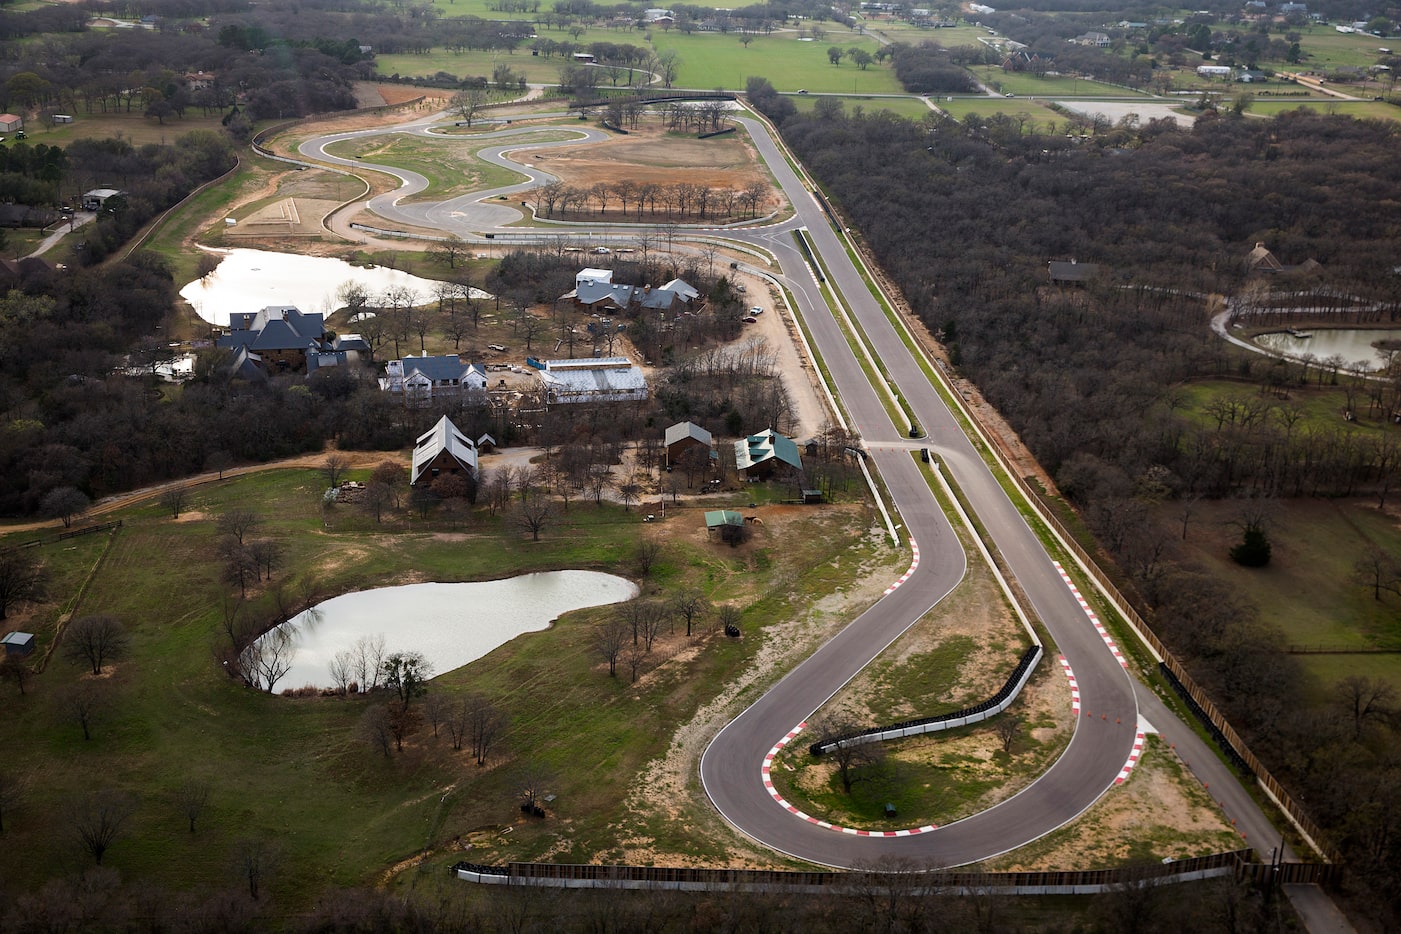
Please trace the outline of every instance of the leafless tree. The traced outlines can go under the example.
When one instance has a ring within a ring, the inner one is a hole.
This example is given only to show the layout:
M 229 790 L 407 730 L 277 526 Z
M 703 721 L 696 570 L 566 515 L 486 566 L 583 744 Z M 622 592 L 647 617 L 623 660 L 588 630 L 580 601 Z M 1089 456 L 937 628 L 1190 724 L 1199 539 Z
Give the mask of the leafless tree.
M 36 599 L 44 592 L 45 573 L 35 554 L 31 550 L 15 549 L 0 550 L 0 620 L 6 619 L 9 610 L 23 602 Z
M 135 811 L 137 805 L 131 796 L 111 788 L 98 788 L 85 793 L 74 802 L 69 812 L 71 830 L 78 844 L 100 865 L 105 854 L 120 836 L 125 826 Z
M 505 715 L 488 699 L 479 695 L 473 695 L 463 700 L 467 711 L 467 720 L 472 754 L 478 766 L 485 765 L 491 752 L 507 722 Z
M 394 739 L 397 751 L 402 751 L 405 740 L 416 731 L 421 719 L 418 709 L 402 699 L 396 698 L 386 705 L 387 721 L 390 732 Z
M 1012 747 L 1020 735 L 1022 726 L 1022 718 L 1018 715 L 1009 714 L 1005 712 L 994 719 L 993 730 L 1000 742 L 1004 753 L 1010 754 Z
M 181 814 L 187 819 L 190 833 L 195 833 L 197 819 L 202 815 L 208 804 L 211 790 L 208 782 L 191 778 L 183 782 L 174 793 L 174 800 Z
M 723 604 L 716 610 L 717 626 L 723 630 L 728 630 L 730 626 L 738 630 L 742 617 L 742 612 L 740 608 L 729 604 Z
M 382 514 L 393 498 L 393 492 L 387 484 L 377 481 L 372 481 L 365 486 L 362 503 L 367 512 L 374 516 L 377 523 L 382 521 Z
M 106 663 L 122 656 L 129 647 L 129 639 L 123 626 L 115 617 L 106 615 L 92 615 L 78 618 L 68 625 L 63 632 L 63 639 L 65 656 L 75 662 L 88 665 L 93 675 L 99 675 Z
M 17 655 L 4 654 L 0 659 L 0 679 L 14 681 L 21 695 L 26 695 L 27 687 L 34 673 L 25 659 Z
M 243 837 L 234 844 L 232 859 L 233 870 L 236 876 L 248 886 L 249 897 L 255 901 L 259 899 L 263 880 L 272 874 L 279 859 L 280 854 L 275 845 L 260 837 Z
M 170 487 L 161 494 L 160 503 L 162 507 L 171 511 L 172 518 L 178 519 L 185 503 L 187 492 L 183 486 L 177 484 Z
M 645 642 L 626 645 L 623 650 L 622 657 L 629 670 L 631 682 L 636 683 L 643 664 L 650 653 L 650 648 Z
M 385 656 L 385 640 L 383 634 L 373 636 L 361 636 L 352 648 L 355 665 L 354 669 L 356 677 L 362 691 L 370 691 L 378 686 L 380 674 Z
M 47 517 L 60 519 L 66 529 L 70 527 L 73 520 L 86 514 L 92 503 L 87 495 L 74 487 L 66 486 L 54 488 L 45 494 L 41 502 L 41 510 Z
M 240 546 L 245 543 L 245 537 L 254 529 L 262 524 L 262 517 L 252 510 L 244 508 L 234 508 L 220 515 L 216 521 L 216 528 L 220 534 L 230 537 Z
M 246 547 L 247 558 L 253 563 L 255 576 L 260 579 L 265 575 L 267 579 L 271 580 L 274 567 L 280 565 L 284 550 L 283 546 L 277 541 L 270 539 L 259 539 L 248 543 Z
M 1401 564 L 1383 548 L 1374 545 L 1367 548 L 1363 555 L 1353 564 L 1353 578 L 1361 585 L 1373 591 L 1375 601 L 1380 601 L 1382 590 L 1392 590 L 1401 578 Z
M 319 468 L 319 472 L 325 480 L 327 488 L 339 487 L 344 476 L 351 466 L 351 460 L 347 455 L 337 452 L 332 452 L 326 456 Z
M 594 638 L 594 652 L 607 663 L 610 677 L 616 677 L 617 665 L 625 645 L 629 645 L 629 624 L 622 618 L 615 616 L 596 626 Z
M 686 590 L 677 595 L 673 600 L 672 607 L 674 614 L 685 620 L 686 626 L 686 635 L 689 639 L 693 634 L 693 627 L 700 620 L 710 608 L 702 592 L 695 590 Z
M 408 480 L 408 472 L 404 466 L 391 460 L 385 460 L 376 465 L 371 474 L 371 482 L 383 484 L 390 493 L 392 506 L 397 509 L 400 505 L 400 495 Z
M 430 692 L 424 697 L 420 707 L 420 711 L 424 719 L 432 727 L 434 739 L 438 738 L 440 728 L 450 716 L 450 701 L 440 692 Z
M 1335 687 L 1334 692 L 1337 705 L 1352 722 L 1355 737 L 1360 737 L 1364 728 L 1371 722 L 1390 718 L 1394 714 L 1397 697 L 1397 691 L 1390 683 L 1382 679 L 1361 675 L 1349 675 L 1340 680 Z
M 878 742 L 845 741 L 839 743 L 823 754 L 832 763 L 845 793 L 849 795 L 855 783 L 872 778 L 884 760 L 884 747 Z M 861 728 L 851 719 L 841 716 L 829 716 L 818 720 L 816 733 L 820 742 L 831 742 L 843 736 L 858 732 Z
M 394 745 L 394 734 L 391 728 L 389 712 L 385 705 L 376 705 L 366 709 L 358 728 L 358 735 L 360 739 L 380 751 L 387 759 L 391 755 Z
M 634 550 L 633 561 L 634 568 L 641 577 L 649 577 L 662 552 L 661 544 L 656 539 L 646 538 L 640 541 Z
M 548 525 L 554 516 L 552 504 L 542 492 L 531 489 L 514 508 L 512 514 L 512 521 L 516 528 L 523 532 L 530 532 L 533 541 L 538 541 L 541 533 Z
M 349 650 L 344 650 L 337 653 L 328 664 L 328 668 L 333 684 L 341 695 L 345 697 L 349 692 L 349 686 L 354 679 L 355 662 L 353 653 Z
M 293 634 L 284 626 L 278 626 L 248 644 L 239 655 L 239 668 L 244 680 L 249 686 L 273 693 L 276 685 L 291 669 L 296 651 Z

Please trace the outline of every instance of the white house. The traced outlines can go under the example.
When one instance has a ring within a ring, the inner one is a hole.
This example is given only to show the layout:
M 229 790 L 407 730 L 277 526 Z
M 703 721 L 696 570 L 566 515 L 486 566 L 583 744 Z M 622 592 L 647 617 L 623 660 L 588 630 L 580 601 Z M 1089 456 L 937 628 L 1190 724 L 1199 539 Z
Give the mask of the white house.
M 385 376 L 379 378 L 380 390 L 393 393 L 402 393 L 406 403 L 423 402 L 446 395 L 460 395 L 473 391 L 485 391 L 487 380 L 484 364 L 465 364 L 458 355 L 408 357 L 399 360 L 392 360 L 387 363 Z
M 1196 71 L 1199 76 L 1206 77 L 1223 77 L 1231 75 L 1233 71 L 1232 67 L 1226 66 L 1202 65 L 1197 67 Z

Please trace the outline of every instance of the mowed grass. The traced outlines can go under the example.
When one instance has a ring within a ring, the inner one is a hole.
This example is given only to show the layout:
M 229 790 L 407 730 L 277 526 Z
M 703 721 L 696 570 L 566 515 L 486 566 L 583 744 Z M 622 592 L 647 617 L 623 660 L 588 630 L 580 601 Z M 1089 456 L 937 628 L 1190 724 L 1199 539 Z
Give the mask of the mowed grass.
M 563 567 L 625 571 L 644 527 L 632 511 L 574 503 L 536 543 L 482 511 L 466 519 L 395 517 L 383 523 L 352 507 L 320 508 L 321 475 L 305 469 L 263 472 L 197 489 L 177 522 L 152 502 L 128 511 L 77 612 L 115 614 L 132 634 L 131 652 L 97 680 L 59 656 L 31 682 L 29 695 L 3 694 L 8 740 L 28 789 L 19 808 L 6 814 L 6 845 L 27 858 L 6 870 L 9 883 L 32 888 L 81 864 L 65 815 L 76 797 L 90 787 L 112 787 L 132 795 L 137 809 L 103 864 L 157 887 L 211 892 L 238 882 L 230 861 L 237 840 L 248 836 L 273 842 L 281 863 L 269 886 L 276 906 L 304 909 L 326 885 L 370 885 L 402 858 L 443 847 L 443 865 L 461 857 L 450 842 L 482 833 L 487 841 L 473 857 L 585 859 L 620 842 L 613 835 L 627 787 L 643 763 L 664 751 L 674 728 L 732 679 L 763 643 L 763 626 L 846 584 L 870 549 L 868 510 L 859 506 L 803 512 L 781 540 L 765 532 L 741 549 L 713 546 L 685 531 L 701 520 L 698 509 L 671 512 L 666 531 L 676 529 L 651 580 L 661 599 L 685 586 L 743 606 L 744 640 L 724 639 L 708 617 L 694 642 L 668 634 L 663 641 L 684 653 L 634 685 L 607 676 L 593 650 L 594 625 L 611 611 L 601 608 L 563 616 L 551 630 L 514 640 L 476 663 L 436 678 L 430 689 L 443 694 L 484 693 L 511 717 L 495 759 L 480 769 L 425 725 L 401 752 L 386 758 L 357 740 L 358 724 L 373 699 L 287 699 L 249 690 L 223 674 L 216 659 L 225 596 L 213 518 L 232 507 L 252 508 L 267 519 L 256 535 L 281 541 L 286 557 L 253 605 L 257 618 L 275 619 L 273 588 L 321 596 L 412 580 L 474 580 Z M 109 542 L 102 534 L 41 548 L 58 596 L 77 589 Z M 501 831 L 520 822 L 516 784 L 525 770 L 547 771 L 553 818 Z M 65 694 L 81 685 L 101 687 L 109 697 L 90 742 L 65 714 Z M 210 806 L 191 834 L 173 795 L 188 777 L 211 785 Z M 44 649 L 52 643 L 54 608 L 40 605 L 33 613 Z M 393 620 L 386 620 L 390 650 L 412 648 L 393 643 Z
M 823 97 L 832 97 L 841 102 L 845 113 L 849 115 L 855 113 L 859 107 L 865 114 L 873 114 L 882 111 L 887 111 L 909 119 L 918 119 L 933 112 L 922 99 L 889 97 L 873 98 L 836 95 L 809 95 L 794 95 L 790 98 L 797 106 L 799 112 L 809 112 L 813 110 L 817 100 Z
M 43 144 L 62 147 L 76 139 L 87 138 L 101 139 L 112 138 L 124 138 L 137 146 L 149 143 L 170 144 L 179 136 L 195 130 L 210 130 L 222 132 L 222 113 L 214 113 L 206 118 L 200 108 L 188 108 L 184 118 L 169 117 L 163 125 L 153 118 L 144 117 L 137 103 L 131 113 L 85 114 L 81 112 L 74 113 L 74 123 L 50 126 L 41 121 L 33 121 L 26 125 L 28 141 L 31 145 Z
M 942 97 L 932 98 L 935 107 L 957 119 L 962 119 L 970 114 L 985 118 L 1000 114 L 1026 120 L 1027 132 L 1042 131 L 1051 123 L 1060 125 L 1062 121 L 1061 115 L 1038 103 L 1021 99 L 1012 100 L 983 97 L 957 97 L 951 100 Z
M 1089 79 L 1063 75 L 1039 78 L 1032 74 L 1007 71 L 995 66 L 975 66 L 969 69 L 980 81 L 1001 93 L 1042 97 L 1088 97 L 1109 99 L 1122 98 L 1141 98 L 1143 94 Z
M 821 41 L 800 41 L 795 33 L 777 32 L 768 36 L 756 35 L 747 49 L 735 34 L 695 34 L 688 36 L 675 32 L 653 35 L 653 45 L 658 52 L 676 51 L 681 61 L 676 85 L 681 87 L 743 89 L 749 76 L 766 77 L 779 91 L 805 89 L 813 93 L 904 93 L 888 65 L 876 63 L 863 71 L 844 58 L 840 66 L 832 66 L 826 50 L 834 45 L 844 50 L 855 47 L 873 54 L 880 48 L 877 40 L 844 30 L 834 29 Z
M 1257 98 L 1251 105 L 1249 113 L 1264 116 L 1272 116 L 1299 109 L 1308 110 L 1317 113 L 1351 117 L 1355 119 L 1371 119 L 1401 121 L 1401 108 L 1384 102 L 1372 101 L 1341 101 L 1336 99 L 1276 101 Z

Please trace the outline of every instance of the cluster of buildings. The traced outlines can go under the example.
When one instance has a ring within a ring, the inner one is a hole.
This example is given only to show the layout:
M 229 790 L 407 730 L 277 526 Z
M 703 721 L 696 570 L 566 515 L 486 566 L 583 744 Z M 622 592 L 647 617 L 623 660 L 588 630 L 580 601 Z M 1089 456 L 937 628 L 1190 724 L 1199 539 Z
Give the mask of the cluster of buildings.
M 692 312 L 701 304 L 699 291 L 680 279 L 673 279 L 659 287 L 637 286 L 613 282 L 613 270 L 607 269 L 584 268 L 576 274 L 575 288 L 559 297 L 561 301 L 572 301 L 575 307 L 581 310 L 600 313 L 635 312 L 671 312 L 675 313 Z
M 267 306 L 256 312 L 231 314 L 228 332 L 216 338 L 216 346 L 232 351 L 230 366 L 235 377 L 255 382 L 266 380 L 270 375 L 291 371 L 304 371 L 309 375 L 322 368 L 343 366 L 371 353 L 369 344 L 357 334 L 338 335 L 327 332 L 322 313 L 305 313 L 293 306 Z

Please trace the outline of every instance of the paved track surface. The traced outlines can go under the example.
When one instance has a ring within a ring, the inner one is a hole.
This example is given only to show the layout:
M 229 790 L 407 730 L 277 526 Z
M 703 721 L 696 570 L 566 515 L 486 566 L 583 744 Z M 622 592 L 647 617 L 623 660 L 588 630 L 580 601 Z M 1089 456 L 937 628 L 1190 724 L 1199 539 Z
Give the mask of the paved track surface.
M 865 866 L 883 857 L 899 857 L 930 866 L 955 866 L 981 860 L 1028 843 L 1075 818 L 1112 787 L 1132 753 L 1140 716 L 1164 733 L 1241 826 L 1249 841 L 1269 850 L 1276 833 L 1220 760 L 1147 689 L 1133 682 L 1088 619 L 1035 536 L 974 448 L 873 297 L 820 207 L 790 167 L 762 122 L 739 117 L 797 212 L 789 221 L 762 228 L 706 232 L 770 250 L 780 264 L 775 277 L 790 290 L 856 431 L 869 448 L 907 534 L 919 542 L 922 561 L 909 580 L 856 619 L 720 732 L 702 757 L 701 778 L 716 808 L 740 831 L 767 846 L 814 863 L 843 867 Z M 1079 683 L 1082 711 L 1069 746 L 1047 772 L 1016 796 L 987 811 L 930 832 L 898 837 L 870 837 L 835 831 L 794 816 L 775 802 L 763 784 L 760 768 L 769 750 L 958 584 L 966 567 L 962 551 L 931 491 L 926 467 L 910 455 L 917 446 L 929 446 L 964 493 L 1054 642 L 1048 653 L 1065 655 Z M 393 222 L 430 226 L 478 242 L 487 231 L 508 242 L 558 236 L 555 231 L 499 227 L 520 216 L 513 208 L 481 202 L 550 180 L 552 176 L 507 158 L 506 152 L 579 142 L 531 144 L 525 140 L 488 149 L 488 158 L 526 173 L 532 181 L 439 203 L 399 204 L 428 183 L 421 176 L 388 166 L 374 167 L 402 179 L 399 191 L 373 199 L 371 209 Z M 927 438 L 913 443 L 891 419 L 837 323 L 791 232 L 802 227 L 897 391 L 908 400 Z M 325 145 L 338 140 L 395 132 L 426 134 L 441 115 L 400 126 L 320 138 L 301 145 L 302 154 L 341 165 L 365 165 L 325 154 Z M 536 132 L 523 127 L 476 137 L 485 140 Z M 598 139 L 597 131 L 579 130 L 581 139 Z

